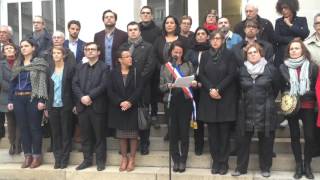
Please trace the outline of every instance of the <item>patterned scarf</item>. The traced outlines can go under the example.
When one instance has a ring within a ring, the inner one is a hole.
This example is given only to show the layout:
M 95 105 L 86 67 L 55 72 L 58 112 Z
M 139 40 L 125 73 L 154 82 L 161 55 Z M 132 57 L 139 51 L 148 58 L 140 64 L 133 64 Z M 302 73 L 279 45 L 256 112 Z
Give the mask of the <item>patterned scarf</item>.
M 46 100 L 48 99 L 47 86 L 47 74 L 49 65 L 48 64 L 43 58 L 34 58 L 32 62 L 28 65 L 24 66 L 18 66 L 14 67 L 12 74 L 12 79 L 15 79 L 20 72 L 25 71 L 30 71 L 30 78 L 32 89 L 31 100 L 34 98 L 42 98 Z
M 310 66 L 309 60 L 308 60 L 303 56 L 300 57 L 296 59 L 291 59 L 289 58 L 283 62 L 288 67 L 290 79 L 290 94 L 293 95 L 303 95 L 308 91 L 310 90 L 309 70 L 309 64 Z M 297 70 L 296 69 L 298 68 L 301 67 L 300 75 L 300 79 L 298 76 Z
M 132 55 L 134 51 L 136 46 L 140 44 L 142 41 L 143 40 L 141 36 L 137 39 L 133 40 L 129 38 L 128 41 L 128 43 L 130 46 L 129 50 L 131 54 Z

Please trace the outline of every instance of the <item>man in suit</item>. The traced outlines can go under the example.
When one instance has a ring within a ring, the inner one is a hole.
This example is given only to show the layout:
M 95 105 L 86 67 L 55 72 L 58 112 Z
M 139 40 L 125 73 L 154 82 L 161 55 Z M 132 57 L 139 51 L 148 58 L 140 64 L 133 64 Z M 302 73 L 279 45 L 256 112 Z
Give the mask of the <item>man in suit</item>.
M 66 48 L 70 49 L 73 53 L 75 57 L 76 61 L 77 64 L 81 63 L 84 56 L 84 48 L 85 42 L 78 38 L 81 29 L 81 25 L 79 21 L 75 20 L 72 20 L 68 22 L 68 25 L 69 39 L 64 41 L 64 45 L 63 43 L 64 48 Z
M 117 19 L 117 14 L 111 10 L 107 10 L 103 12 L 102 19 L 105 26 L 105 29 L 101 31 L 96 33 L 94 36 L 94 42 L 100 46 L 101 48 L 100 58 L 99 59 L 103 61 L 107 66 L 108 69 L 111 69 L 115 67 L 117 61 L 116 54 L 116 53 L 118 49 L 121 44 L 127 41 L 128 37 L 127 33 L 115 27 Z
M 79 121 L 82 143 L 81 141 L 84 160 L 80 165 L 76 167 L 76 170 L 82 170 L 92 165 L 93 159 L 93 153 L 95 148 L 97 169 L 99 171 L 105 170 L 106 154 L 105 123 L 105 117 L 107 109 L 106 91 L 106 80 L 108 71 L 107 71 L 105 63 L 99 59 L 100 51 L 99 45 L 93 42 L 90 42 L 85 45 L 85 55 L 88 60 L 88 62 L 81 64 L 76 70 L 72 85 L 73 92 L 76 97 L 76 110 L 79 116 Z

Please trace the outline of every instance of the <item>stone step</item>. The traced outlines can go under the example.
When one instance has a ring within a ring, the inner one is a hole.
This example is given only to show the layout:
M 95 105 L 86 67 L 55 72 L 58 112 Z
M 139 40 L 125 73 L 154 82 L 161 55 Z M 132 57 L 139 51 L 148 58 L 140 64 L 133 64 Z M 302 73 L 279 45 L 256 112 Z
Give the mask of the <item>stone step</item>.
M 94 166 L 81 171 L 76 171 L 75 168 L 77 166 L 71 166 L 65 169 L 61 170 L 56 170 L 49 164 L 45 164 L 35 169 L 21 169 L 19 164 L 13 163 L 8 164 L 1 164 L 0 169 L 1 179 L 12 180 L 58 180 L 103 180 L 101 179 L 115 180 L 169 180 L 169 175 L 168 168 L 164 167 L 136 167 L 135 171 L 129 172 L 118 172 L 118 166 L 107 166 L 104 171 L 97 172 Z M 172 173 L 172 179 L 175 180 L 243 180 L 262 180 L 266 179 L 261 176 L 259 171 L 249 171 L 247 175 L 243 175 L 239 177 L 232 177 L 230 172 L 225 175 L 212 175 L 209 169 L 187 168 L 184 173 Z M 269 180 L 293 180 L 293 172 L 279 171 L 271 171 L 271 177 L 267 178 Z M 315 179 L 320 179 L 320 174 L 315 172 Z M 307 180 L 304 176 L 301 180 Z
M 275 139 L 274 148 L 274 152 L 279 153 L 292 153 L 291 146 L 290 142 L 292 141 L 288 138 L 277 138 Z M 169 149 L 169 143 L 168 141 L 164 141 L 162 137 L 150 137 L 150 145 L 149 147 L 150 151 L 168 151 Z M 114 138 L 107 138 L 107 149 L 110 150 L 119 150 L 119 140 Z M 258 138 L 253 138 L 252 141 L 251 148 L 251 152 L 253 153 L 257 153 L 258 151 Z M 3 138 L 0 142 L 0 148 L 5 149 L 9 149 L 10 145 L 9 141 L 7 138 Z M 195 147 L 194 140 L 191 136 L 190 138 L 189 147 L 189 152 L 193 154 Z M 43 139 L 43 151 L 46 151 L 49 146 L 49 140 L 50 139 L 47 138 Z M 209 147 L 207 138 L 205 138 L 204 148 L 204 152 L 209 152 Z M 81 148 L 81 144 L 73 142 L 73 150 L 77 151 Z M 231 149 L 234 149 L 235 143 L 231 143 Z M 303 144 L 305 140 L 301 139 L 301 143 Z
M 169 157 L 168 151 L 153 151 L 148 155 L 142 156 L 139 154 L 137 154 L 136 159 L 136 165 L 143 167 L 168 167 L 168 163 Z M 273 159 L 273 163 L 272 170 L 277 171 L 293 171 L 295 167 L 294 159 L 292 154 L 277 154 L 277 157 Z M 187 164 L 187 168 L 192 168 L 209 169 L 211 166 L 211 157 L 207 152 L 200 156 L 197 156 L 192 153 L 190 153 L 188 157 Z M 7 150 L 0 149 L 0 164 L 13 163 L 22 163 L 24 159 L 23 154 L 19 155 L 9 156 Z M 107 153 L 107 166 L 118 166 L 120 163 L 120 156 L 117 151 L 109 150 Z M 76 165 L 81 163 L 83 159 L 82 153 L 78 152 L 72 152 L 70 158 L 70 165 Z M 249 170 L 258 170 L 259 166 L 258 159 L 258 155 L 254 154 L 250 154 Z M 51 153 L 44 153 L 43 158 L 44 163 L 53 165 L 54 161 L 53 154 Z M 314 158 L 312 162 L 312 167 L 315 172 L 320 172 L 320 158 Z M 235 169 L 236 161 L 236 157 L 230 157 L 229 164 L 231 170 Z

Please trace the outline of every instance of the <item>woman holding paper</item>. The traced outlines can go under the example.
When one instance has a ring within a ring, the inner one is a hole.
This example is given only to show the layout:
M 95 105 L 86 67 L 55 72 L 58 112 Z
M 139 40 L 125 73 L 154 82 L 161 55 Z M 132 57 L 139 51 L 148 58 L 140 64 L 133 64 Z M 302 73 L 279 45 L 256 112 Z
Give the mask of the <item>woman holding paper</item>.
M 189 126 L 193 108 L 192 93 L 191 95 L 189 87 L 181 88 L 175 87 L 174 82 L 177 77 L 189 76 L 194 74 L 192 63 L 184 60 L 185 50 L 183 44 L 179 41 L 175 41 L 177 42 L 173 42 L 169 49 L 170 61 L 165 64 L 161 66 L 160 77 L 160 89 L 164 94 L 163 100 L 165 103 L 165 105 L 169 104 L 169 113 L 171 120 L 169 131 L 170 137 L 171 157 L 174 163 L 173 170 L 175 172 L 184 172 L 186 167 L 186 163 L 188 154 L 189 144 Z M 197 84 L 194 80 L 192 84 Z M 180 141 L 180 147 L 179 144 L 179 139 Z
M 199 115 L 199 120 L 200 120 L 208 124 L 209 140 L 209 147 L 213 162 L 211 172 L 213 174 L 219 174 L 223 175 L 227 173 L 228 169 L 229 145 L 229 141 L 231 128 L 236 119 L 236 112 L 237 92 L 235 79 L 236 71 L 236 63 L 231 52 L 226 49 L 223 43 L 224 41 L 224 36 L 220 31 L 215 31 L 210 34 L 209 43 L 210 41 L 210 49 L 204 52 L 201 57 L 199 69 L 199 79 L 202 85 L 200 92 Z

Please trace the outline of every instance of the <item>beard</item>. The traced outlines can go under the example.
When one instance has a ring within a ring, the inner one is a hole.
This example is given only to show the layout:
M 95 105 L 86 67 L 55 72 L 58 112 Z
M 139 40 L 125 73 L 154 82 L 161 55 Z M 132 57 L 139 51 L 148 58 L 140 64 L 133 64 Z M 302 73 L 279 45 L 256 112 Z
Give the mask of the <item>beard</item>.
M 113 24 L 105 24 L 105 27 L 108 28 L 114 28 L 115 27 L 115 23 Z

